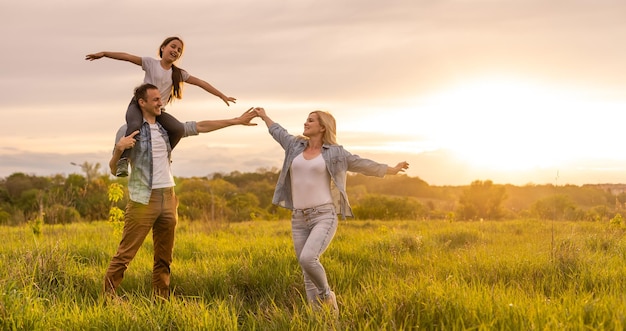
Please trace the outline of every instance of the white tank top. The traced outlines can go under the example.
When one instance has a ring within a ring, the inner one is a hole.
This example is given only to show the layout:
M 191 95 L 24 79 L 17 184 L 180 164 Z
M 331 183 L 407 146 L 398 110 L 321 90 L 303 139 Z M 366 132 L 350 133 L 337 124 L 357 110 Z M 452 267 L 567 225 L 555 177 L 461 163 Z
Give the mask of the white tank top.
M 165 139 L 159 130 L 157 124 L 150 124 L 153 166 L 153 172 L 152 189 L 165 188 L 175 186 L 168 156 L 167 146 Z
M 301 152 L 293 161 L 290 169 L 292 188 L 292 193 L 293 205 L 295 209 L 304 209 L 322 205 L 332 203 L 332 199 L 330 187 L 330 176 L 328 172 L 323 158 L 321 154 L 310 160 L 306 160 Z

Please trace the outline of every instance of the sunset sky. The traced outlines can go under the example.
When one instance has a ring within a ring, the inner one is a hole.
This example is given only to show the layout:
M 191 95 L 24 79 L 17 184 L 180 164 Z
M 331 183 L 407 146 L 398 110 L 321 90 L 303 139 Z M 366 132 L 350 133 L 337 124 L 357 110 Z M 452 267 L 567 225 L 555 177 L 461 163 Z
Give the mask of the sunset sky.
M 186 48 L 179 65 L 193 75 L 205 80 L 239 102 L 231 107 L 196 86 L 186 85 L 183 99 L 166 108 L 181 121 L 235 117 L 251 106 L 263 106 L 270 117 L 298 135 L 310 110 L 329 110 L 338 120 L 338 142 L 355 154 L 392 165 L 405 160 L 411 164 L 408 175 L 417 176 L 432 185 L 466 185 L 477 179 L 506 184 L 561 184 L 626 183 L 626 152 L 623 147 L 626 125 L 626 2 L 622 0 L 430 0 L 262 1 L 254 0 L 186 1 L 43 1 L 26 0 L 0 2 L 0 26 L 3 38 L 2 65 L 0 69 L 0 178 L 18 172 L 40 175 L 82 173 L 72 162 L 108 163 L 116 129 L 121 125 L 133 88 L 142 83 L 143 71 L 133 64 L 107 59 L 84 61 L 86 54 L 107 50 L 154 57 L 163 38 L 174 35 L 183 38 Z M 258 118 L 256 127 L 233 127 L 183 140 L 172 155 L 175 176 L 206 176 L 215 172 L 248 171 L 281 166 L 283 152 Z

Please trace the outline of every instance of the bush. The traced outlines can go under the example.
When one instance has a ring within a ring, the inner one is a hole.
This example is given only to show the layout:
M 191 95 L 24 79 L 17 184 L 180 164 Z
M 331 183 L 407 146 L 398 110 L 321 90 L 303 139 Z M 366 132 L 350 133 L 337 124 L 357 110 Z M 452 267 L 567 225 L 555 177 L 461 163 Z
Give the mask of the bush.
M 0 225 L 8 225 L 10 221 L 11 217 L 11 214 L 3 210 L 0 210 Z
M 67 224 L 76 222 L 80 221 L 80 213 L 74 208 L 56 204 L 46 209 L 44 216 L 44 222 L 47 224 Z
M 420 203 L 414 199 L 410 199 L 406 197 L 392 197 L 381 195 L 377 195 L 369 194 L 360 200 L 358 204 L 354 206 L 353 211 L 355 218 L 360 219 L 375 219 L 382 220 L 405 219 L 418 219 L 427 214 L 425 207 Z

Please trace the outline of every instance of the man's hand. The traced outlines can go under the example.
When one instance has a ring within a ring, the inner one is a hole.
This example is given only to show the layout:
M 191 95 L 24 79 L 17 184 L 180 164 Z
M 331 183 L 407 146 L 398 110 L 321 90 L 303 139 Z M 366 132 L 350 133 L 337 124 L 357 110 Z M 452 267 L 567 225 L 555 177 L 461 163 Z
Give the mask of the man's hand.
M 254 126 L 258 125 L 256 123 L 252 123 L 250 122 L 253 118 L 257 117 L 257 113 L 255 112 L 254 107 L 251 107 L 240 116 L 241 117 L 236 118 L 237 122 L 238 122 L 242 125 L 249 126 Z
M 139 132 L 139 130 L 136 130 L 129 135 L 121 138 L 116 144 L 116 149 L 122 152 L 127 149 L 132 148 L 134 147 L 135 143 L 136 142 L 135 137 Z

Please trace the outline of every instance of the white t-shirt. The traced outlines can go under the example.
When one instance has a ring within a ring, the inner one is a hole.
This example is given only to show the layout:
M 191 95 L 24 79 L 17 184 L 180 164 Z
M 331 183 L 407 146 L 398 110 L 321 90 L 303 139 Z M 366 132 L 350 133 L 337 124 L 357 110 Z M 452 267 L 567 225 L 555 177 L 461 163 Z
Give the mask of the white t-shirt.
M 157 86 L 161 95 L 161 100 L 165 105 L 169 102 L 172 86 L 172 69 L 167 70 L 163 69 L 160 63 L 160 60 L 149 57 L 142 57 L 142 68 L 145 72 L 144 83 L 149 83 Z M 187 81 L 190 75 L 186 71 L 181 69 L 183 81 Z
M 293 207 L 296 209 L 304 209 L 322 205 L 332 203 L 332 197 L 330 187 L 330 175 L 326 168 L 324 160 L 321 154 L 310 160 L 306 160 L 301 152 L 292 162 L 290 172 L 291 176 Z
M 175 185 L 168 156 L 167 146 L 165 141 L 166 137 L 163 136 L 160 131 L 157 124 L 150 124 L 151 142 L 152 146 L 153 176 L 152 189 L 164 188 L 176 186 Z

